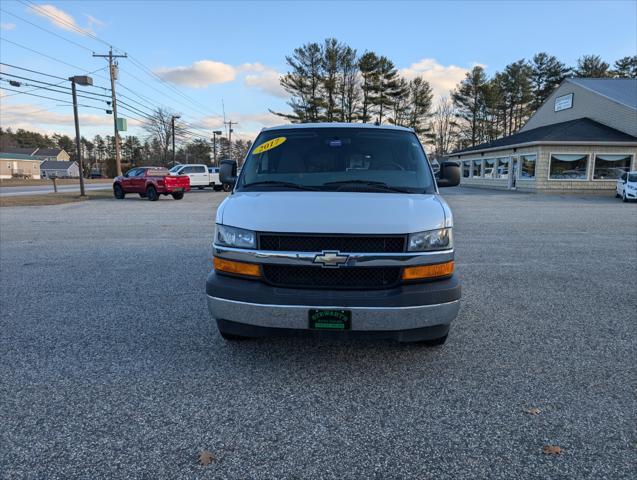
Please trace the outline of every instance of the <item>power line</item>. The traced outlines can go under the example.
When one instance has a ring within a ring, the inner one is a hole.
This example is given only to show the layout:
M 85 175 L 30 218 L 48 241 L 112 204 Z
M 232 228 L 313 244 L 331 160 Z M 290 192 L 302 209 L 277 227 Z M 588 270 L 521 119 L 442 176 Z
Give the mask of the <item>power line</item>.
M 57 62 L 71 67 L 82 73 L 87 73 L 88 69 L 77 66 L 64 61 L 41 52 L 25 46 L 16 42 L 11 41 L 3 37 L 0 37 L 0 40 L 14 45 L 37 54 Z M 97 76 L 100 78 L 106 78 L 101 76 Z
M 64 103 L 68 105 L 72 105 L 72 102 L 61 99 L 36 94 L 25 92 L 20 92 L 26 95 L 52 100 Z M 77 104 L 79 106 L 101 110 L 104 110 L 104 108 L 81 104 Z M 15 92 L 19 92 L 18 90 L 13 89 L 0 85 L 0 89 Z
M 0 75 L 5 75 L 10 76 L 15 78 L 19 78 L 24 80 L 31 81 L 39 83 L 50 86 L 67 89 L 67 90 L 71 90 L 71 87 L 66 87 L 60 86 L 62 82 L 55 84 L 39 80 L 21 76 L 4 72 L 0 72 Z M 99 93 L 95 93 L 84 90 L 79 90 L 78 88 L 78 92 L 85 93 L 91 95 L 109 98 L 109 96 L 104 94 Z M 68 79 L 64 81 L 69 81 Z
M 47 87 L 32 84 L 24 82 L 19 82 L 23 85 L 34 87 L 38 87 L 38 89 L 45 90 L 57 93 L 67 94 L 70 95 L 69 91 L 55 89 Z M 106 102 L 103 100 L 101 100 L 94 97 L 83 95 L 77 94 L 78 97 L 84 98 L 96 101 L 101 101 Z M 8 83 L 12 82 L 11 80 L 0 77 L 0 79 Z M 16 85 L 11 84 L 15 87 Z M 62 86 L 58 88 L 63 88 Z M 27 92 L 22 92 L 25 93 Z
M 91 52 L 92 50 L 87 47 L 67 38 L 60 35 L 46 28 L 36 24 L 20 16 L 13 13 L 0 8 L 0 12 L 1 11 L 23 21 L 39 29 L 44 31 L 78 47 Z

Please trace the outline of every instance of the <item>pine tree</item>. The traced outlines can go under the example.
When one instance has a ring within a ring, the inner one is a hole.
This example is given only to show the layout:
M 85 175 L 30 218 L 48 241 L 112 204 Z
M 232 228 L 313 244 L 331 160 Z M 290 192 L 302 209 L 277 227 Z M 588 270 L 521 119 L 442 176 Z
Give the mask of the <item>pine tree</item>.
M 408 87 L 410 107 L 408 111 L 408 117 L 407 126 L 413 129 L 417 134 L 422 135 L 428 131 L 427 123 L 431 113 L 433 95 L 430 83 L 419 76 L 409 82 Z
M 360 98 L 360 86 L 358 78 L 358 68 L 356 56 L 356 51 L 349 46 L 345 46 L 341 53 L 339 80 L 340 106 L 341 122 L 353 122 L 357 116 Z
M 392 105 L 392 98 L 400 94 L 400 84 L 397 70 L 391 60 L 384 56 L 380 56 L 378 63 L 378 76 L 375 88 L 376 96 L 373 104 L 376 108 L 377 115 L 377 123 L 382 124 L 384 116 Z
M 618 78 L 637 78 L 637 55 L 633 56 L 629 56 L 623 57 L 617 60 L 614 65 L 613 75 Z
M 323 114 L 324 104 L 322 96 L 322 91 L 324 83 L 324 65 L 323 48 L 317 43 L 309 43 L 299 48 L 295 48 L 293 56 L 287 56 L 286 60 L 292 71 L 283 76 L 281 80 L 281 86 L 293 97 L 288 104 L 293 110 L 293 115 L 278 113 L 294 122 L 304 123 L 309 122 L 319 122 Z
M 337 105 L 338 85 L 338 77 L 342 56 L 342 52 L 345 47 L 334 38 L 329 38 L 325 40 L 323 51 L 323 81 L 325 112 L 325 120 L 329 122 L 335 121 L 340 115 L 340 109 Z
M 606 78 L 611 76 L 611 72 L 609 70 L 609 64 L 603 61 L 599 55 L 584 55 L 577 60 L 577 68 L 575 71 L 575 76 L 582 78 Z
M 457 110 L 457 116 L 465 121 L 468 125 L 469 130 L 467 137 L 471 146 L 475 146 L 478 143 L 480 122 L 484 111 L 484 101 L 485 87 L 487 80 L 483 67 L 477 65 L 471 71 L 467 72 L 465 79 L 461 82 L 452 94 L 453 103 Z
M 362 101 L 360 118 L 363 123 L 369 123 L 372 118 L 372 114 L 373 106 L 376 101 L 376 86 L 379 81 L 379 57 L 373 52 L 365 52 L 359 59 L 358 65 L 362 79 L 362 83 L 361 87 L 362 93 Z
M 551 93 L 568 75 L 572 71 L 565 64 L 561 62 L 554 56 L 542 52 L 535 55 L 530 63 L 531 71 L 531 80 L 533 92 L 533 98 L 531 108 L 535 110 L 546 100 Z

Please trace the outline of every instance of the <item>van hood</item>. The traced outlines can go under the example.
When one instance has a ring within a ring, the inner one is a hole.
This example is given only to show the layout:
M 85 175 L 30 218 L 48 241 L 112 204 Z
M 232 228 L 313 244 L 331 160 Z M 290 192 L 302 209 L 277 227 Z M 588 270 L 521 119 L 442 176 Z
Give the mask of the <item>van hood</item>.
M 237 192 L 225 199 L 217 211 L 217 223 L 257 231 L 299 233 L 402 234 L 441 228 L 445 226 L 446 204 L 435 194 L 411 194 L 340 192 L 289 192 Z M 446 223 L 449 227 L 452 218 L 448 218 Z

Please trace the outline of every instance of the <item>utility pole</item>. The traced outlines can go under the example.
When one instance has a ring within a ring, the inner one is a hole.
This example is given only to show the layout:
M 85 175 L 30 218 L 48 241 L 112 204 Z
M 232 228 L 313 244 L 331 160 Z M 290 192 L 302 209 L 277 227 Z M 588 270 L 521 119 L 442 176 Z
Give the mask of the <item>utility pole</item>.
M 121 165 L 120 142 L 117 123 L 117 107 L 116 98 L 115 81 L 117 78 L 118 71 L 117 66 L 117 61 L 113 62 L 113 58 L 126 58 L 128 54 L 118 55 L 113 55 L 112 48 L 111 46 L 107 55 L 100 55 L 93 53 L 93 57 L 108 58 L 111 88 L 112 106 L 114 125 L 114 137 L 117 175 L 122 175 Z
M 217 150 L 216 137 L 222 135 L 222 131 L 219 130 L 211 132 L 213 133 L 213 164 L 214 166 L 218 166 L 217 159 Z
M 175 139 L 175 119 L 177 119 L 181 118 L 180 115 L 172 115 L 171 117 L 172 129 L 172 166 L 174 167 L 176 163 Z
M 230 121 L 224 122 L 224 124 L 228 125 L 228 142 L 229 154 L 231 160 L 232 158 L 232 134 L 233 130 L 232 126 L 234 125 L 238 125 L 238 122 L 233 122 L 232 120 L 228 120 Z

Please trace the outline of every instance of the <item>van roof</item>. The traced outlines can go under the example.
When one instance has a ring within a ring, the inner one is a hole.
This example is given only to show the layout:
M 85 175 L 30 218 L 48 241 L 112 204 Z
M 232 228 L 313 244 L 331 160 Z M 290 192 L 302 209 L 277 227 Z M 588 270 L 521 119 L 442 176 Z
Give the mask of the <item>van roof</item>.
M 366 123 L 355 123 L 333 122 L 324 122 L 320 123 L 308 123 L 284 124 L 265 128 L 261 131 L 269 131 L 287 129 L 297 129 L 320 128 L 363 128 L 373 130 L 393 130 L 413 132 L 413 129 L 400 126 L 390 125 L 378 125 Z

